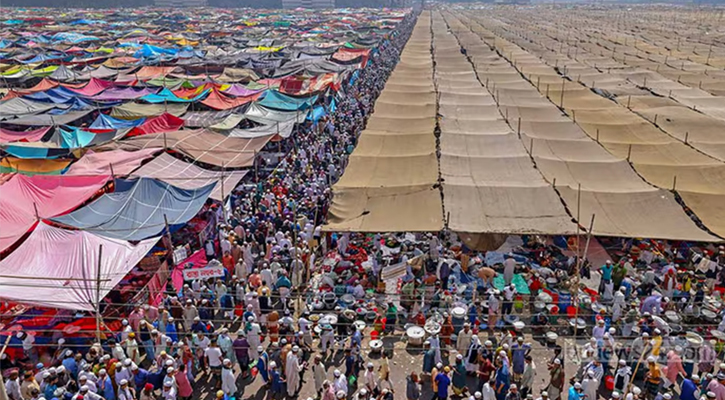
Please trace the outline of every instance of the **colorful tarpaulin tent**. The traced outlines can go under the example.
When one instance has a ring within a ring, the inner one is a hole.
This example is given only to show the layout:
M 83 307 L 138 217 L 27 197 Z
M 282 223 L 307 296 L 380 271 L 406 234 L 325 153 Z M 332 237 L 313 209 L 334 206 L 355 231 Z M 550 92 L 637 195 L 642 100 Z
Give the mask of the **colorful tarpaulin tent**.
M 108 175 L 76 177 L 52 176 L 33 176 L 17 175 L 0 186 L 0 247 L 0 251 L 5 250 L 23 236 L 35 223 L 38 218 L 51 218 L 72 210 L 92 196 L 108 182 Z
M 317 100 L 317 95 L 299 98 L 285 95 L 275 90 L 267 90 L 265 96 L 259 103 L 261 106 L 284 111 L 291 111 L 307 109 Z
M 192 190 L 182 189 L 155 179 L 142 178 L 135 180 L 115 179 L 115 192 L 105 194 L 90 204 L 69 214 L 52 219 L 54 222 L 95 233 L 106 237 L 129 240 L 140 240 L 158 235 L 165 230 L 166 220 L 169 225 L 183 224 L 192 219 L 205 203 L 214 188 L 214 183 Z
M 0 143 L 7 143 L 21 141 L 34 142 L 38 141 L 45 136 L 45 135 L 50 129 L 50 127 L 46 127 L 27 131 L 16 131 L 5 129 L 0 128 Z
M 96 306 L 98 293 L 102 300 L 123 278 L 151 249 L 159 238 L 154 238 L 142 241 L 135 246 L 125 241 L 103 238 L 88 232 L 66 230 L 53 227 L 41 222 L 35 230 L 20 247 L 0 262 L 0 298 L 16 302 L 54 308 L 93 311 Z
M 144 123 L 146 118 L 141 118 L 133 120 L 118 119 L 105 114 L 99 114 L 99 115 L 90 126 L 90 129 L 100 129 L 98 130 L 114 129 L 118 130 L 123 129 L 128 129 L 136 127 Z
M 146 119 L 143 123 L 130 130 L 126 135 L 126 137 L 131 137 L 153 133 L 172 132 L 181 129 L 184 125 L 185 120 L 167 113 L 166 113 L 159 116 Z
M 234 98 L 225 95 L 214 89 L 201 103 L 216 110 L 226 110 L 238 107 L 248 103 L 257 99 L 261 95 L 259 93 L 244 97 L 238 97 Z
M 126 176 L 141 165 L 142 162 L 151 157 L 156 153 L 163 150 L 160 148 L 150 148 L 135 151 L 115 150 L 103 152 L 96 152 L 90 150 L 79 160 L 70 166 L 64 174 L 68 176 L 74 175 L 78 176 L 107 175 Z
M 196 189 L 211 184 L 216 184 L 210 196 L 213 199 L 222 201 L 236 186 L 241 179 L 246 175 L 247 171 L 229 171 L 225 172 L 208 170 L 186 162 L 176 158 L 168 154 L 163 153 L 134 172 L 133 176 L 153 178 L 165 181 L 177 187 L 187 189 Z M 223 189 L 221 184 L 222 178 L 224 182 Z

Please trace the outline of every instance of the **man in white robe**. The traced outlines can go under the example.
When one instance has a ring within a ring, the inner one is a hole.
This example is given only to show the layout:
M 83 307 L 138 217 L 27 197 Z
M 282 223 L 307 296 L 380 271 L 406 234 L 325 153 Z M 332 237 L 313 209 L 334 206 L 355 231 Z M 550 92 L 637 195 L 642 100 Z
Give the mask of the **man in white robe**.
M 294 397 L 299 389 L 300 383 L 300 373 L 303 369 L 304 365 L 300 363 L 298 356 L 299 350 L 300 350 L 298 346 L 293 346 L 291 353 L 287 355 L 285 369 L 285 374 L 287 386 L 287 391 L 289 398 Z

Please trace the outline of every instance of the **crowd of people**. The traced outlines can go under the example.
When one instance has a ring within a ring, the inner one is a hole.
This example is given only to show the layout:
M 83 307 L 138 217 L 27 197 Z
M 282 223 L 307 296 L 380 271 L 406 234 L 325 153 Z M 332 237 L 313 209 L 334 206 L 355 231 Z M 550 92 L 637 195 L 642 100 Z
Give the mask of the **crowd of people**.
M 578 400 L 595 398 L 666 400 L 725 400 L 725 365 L 719 365 L 725 321 L 718 321 L 723 302 L 717 303 L 725 258 L 722 248 L 701 248 L 634 240 L 618 248 L 618 260 L 596 267 L 537 238 L 524 236 L 521 245 L 505 255 L 473 251 L 453 233 L 368 235 L 324 233 L 322 227 L 331 199 L 330 186 L 339 179 L 364 125 L 416 21 L 413 14 L 401 22 L 397 32 L 370 54 L 370 64 L 342 86 L 337 102 L 325 101 L 328 116 L 297 125 L 283 157 L 268 176 L 257 176 L 231 192 L 228 211 L 216 207 L 208 213 L 219 228 L 205 246 L 207 259 L 226 268 L 225 278 L 189 282 L 178 291 L 168 289 L 157 306 L 135 304 L 121 320 L 121 331 L 89 346 L 70 345 L 61 334 L 47 351 L 40 352 L 29 333 L 17 332 L 24 356 L 13 359 L 4 354 L 0 364 L 5 377 L 5 390 L 10 400 L 66 399 L 73 400 L 169 400 L 198 398 L 201 387 L 212 388 L 218 400 L 237 398 L 253 380 L 260 380 L 269 397 L 277 399 L 297 397 L 305 376 L 311 377 L 318 399 L 393 400 L 401 383 L 391 381 L 392 348 L 384 348 L 378 361 L 366 358 L 369 340 L 417 326 L 425 327 L 427 338 L 420 346 L 423 367 L 406 373 L 406 400 L 426 399 L 426 392 L 441 400 L 451 396 L 475 400 Z M 565 290 L 574 294 L 574 316 L 584 319 L 584 327 L 570 330 L 567 310 L 542 307 Z M 334 294 L 333 319 L 320 318 L 314 304 L 323 293 Z M 357 324 L 353 304 L 371 306 L 370 330 Z M 560 344 L 563 335 L 584 339 L 573 355 Z M 336 350 L 344 355 L 340 368 L 327 372 Z M 599 278 L 596 290 L 585 288 L 593 274 Z M 574 374 L 564 368 L 567 362 L 578 365 Z M 536 377 L 547 376 L 548 385 L 537 385 Z M 517 323 L 529 324 L 533 337 Z M 350 305 L 341 300 L 346 294 L 354 300 Z M 583 306 L 587 297 L 597 310 Z M 465 315 L 454 315 L 454 309 L 464 309 Z
M 328 116 L 296 125 L 293 138 L 282 147 L 287 153 L 269 175 L 239 186 L 230 196 L 231 212 L 227 215 L 222 208 L 213 207 L 206 212 L 219 228 L 216 236 L 207 241 L 205 249 L 208 260 L 224 266 L 229 273 L 224 279 L 189 282 L 177 293 L 170 284 L 159 305 L 134 305 L 122 319 L 120 332 L 88 346 L 67 344 L 62 332 L 54 334 L 54 343 L 48 348 L 34 345 L 32 333 L 17 333 L 23 348 L 22 356 L 13 358 L 3 351 L 0 367 L 4 375 L 6 392 L 10 400 L 67 399 L 115 400 L 190 399 L 197 395 L 205 377 L 214 389 L 217 399 L 231 399 L 241 393 L 243 383 L 258 376 L 265 384 L 273 398 L 292 397 L 298 391 L 302 372 L 311 369 L 320 397 L 340 399 L 343 388 L 347 397 L 347 377 L 338 370 L 326 378 L 319 354 L 310 363 L 312 325 L 303 318 L 293 318 L 294 306 L 288 303 L 289 295 L 305 283 L 303 272 L 320 240 L 320 228 L 330 201 L 330 187 L 340 176 L 377 97 L 395 65 L 415 22 L 415 15 L 409 14 L 400 24 L 398 30 L 371 52 L 369 64 L 344 83 L 337 101 L 325 100 Z M 391 400 L 390 389 L 375 395 L 380 399 Z M 360 363 L 350 361 L 346 375 Z M 228 329 L 239 325 L 234 333 Z

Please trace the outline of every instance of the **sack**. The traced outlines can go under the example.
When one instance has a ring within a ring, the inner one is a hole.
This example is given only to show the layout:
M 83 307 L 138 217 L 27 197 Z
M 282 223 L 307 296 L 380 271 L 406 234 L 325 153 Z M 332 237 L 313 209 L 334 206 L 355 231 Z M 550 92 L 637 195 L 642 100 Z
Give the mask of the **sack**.
M 354 386 L 357 380 L 357 378 L 355 376 L 351 375 L 348 379 L 348 384 Z

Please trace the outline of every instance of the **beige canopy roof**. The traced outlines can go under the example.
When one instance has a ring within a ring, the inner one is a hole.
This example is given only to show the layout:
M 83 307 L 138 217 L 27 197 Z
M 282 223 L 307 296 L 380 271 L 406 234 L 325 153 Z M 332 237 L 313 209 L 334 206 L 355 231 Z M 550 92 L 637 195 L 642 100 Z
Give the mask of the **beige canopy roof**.
M 334 188 L 327 230 L 356 231 L 427 231 L 441 229 L 444 217 L 448 228 L 469 235 L 508 233 L 575 234 L 596 214 L 594 229 L 596 235 L 711 241 L 719 240 L 694 224 L 666 185 L 677 174 L 683 200 L 703 219 L 712 219 L 725 212 L 713 208 L 717 196 L 725 196 L 724 171 L 719 160 L 683 144 L 681 125 L 707 126 L 713 120 L 676 109 L 667 101 L 635 100 L 643 116 L 572 81 L 562 81 L 561 76 L 541 59 L 500 38 L 483 40 L 465 26 L 471 22 L 427 11 L 422 14 L 397 67 L 380 96 L 344 174 Z M 637 97 L 646 93 L 616 77 L 600 78 L 596 68 L 566 64 L 568 70 L 588 82 Z M 720 146 L 718 128 L 706 128 L 691 137 L 696 143 L 711 144 L 710 152 L 725 155 L 725 140 Z M 667 114 L 675 135 L 664 134 L 654 123 L 650 110 Z M 475 28 L 485 38 L 495 37 L 480 26 Z M 437 153 L 434 132 L 437 125 L 440 130 Z M 470 60 L 460 52 L 459 40 L 467 50 Z M 725 223 L 708 225 L 712 229 L 725 228 Z

